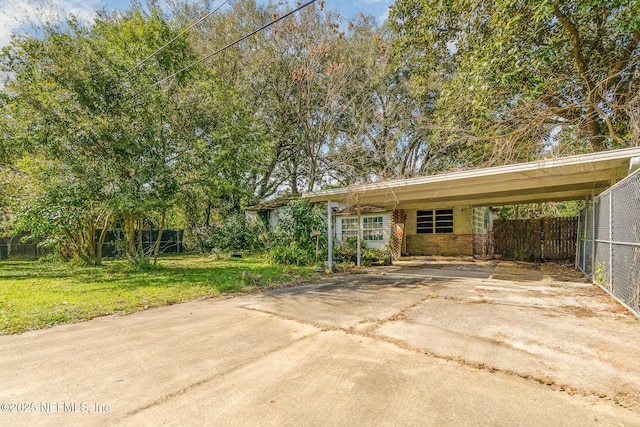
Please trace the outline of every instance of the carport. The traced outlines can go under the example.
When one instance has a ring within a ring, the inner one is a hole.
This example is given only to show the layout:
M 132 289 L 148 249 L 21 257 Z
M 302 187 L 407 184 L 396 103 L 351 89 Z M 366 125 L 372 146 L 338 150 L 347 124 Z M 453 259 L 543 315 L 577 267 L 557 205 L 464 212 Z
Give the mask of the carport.
M 454 206 L 463 206 L 471 208 L 516 204 L 576 200 L 590 200 L 626 177 L 640 166 L 640 147 L 623 149 L 503 166 L 454 172 L 429 176 L 379 182 L 311 192 L 302 195 L 313 203 L 327 203 L 328 234 L 333 236 L 333 203 L 349 206 L 355 206 L 358 211 L 362 205 L 376 206 L 394 211 L 424 209 L 439 209 Z M 329 266 L 333 266 L 333 239 L 328 239 L 328 252 Z M 360 231 L 357 239 L 360 246 Z
M 640 345 L 640 323 L 593 285 L 558 274 L 548 266 L 499 262 L 412 266 L 405 260 L 393 266 L 371 268 L 359 274 L 326 276 L 300 286 L 195 301 L 7 336 L 0 336 L 0 358 L 5 375 L 0 376 L 1 425 L 21 426 L 96 425 L 138 426 L 159 425 L 300 425 L 322 426 L 385 425 L 453 426 L 520 425 L 640 426 L 640 367 L 636 353 Z

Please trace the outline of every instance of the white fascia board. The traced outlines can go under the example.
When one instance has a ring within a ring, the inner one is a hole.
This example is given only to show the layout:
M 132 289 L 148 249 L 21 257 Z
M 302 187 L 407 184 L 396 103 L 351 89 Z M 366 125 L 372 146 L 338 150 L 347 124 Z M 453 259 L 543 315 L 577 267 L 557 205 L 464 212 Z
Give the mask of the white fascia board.
M 640 155 L 640 147 L 629 148 L 560 158 L 487 168 L 445 173 L 442 174 L 372 183 L 305 193 L 301 196 L 318 202 L 333 197 L 340 199 L 352 192 L 363 192 L 377 190 L 385 190 L 408 186 L 474 178 L 505 174 L 521 173 L 540 170 L 566 167 L 576 165 L 590 165 L 615 160 L 629 159 Z

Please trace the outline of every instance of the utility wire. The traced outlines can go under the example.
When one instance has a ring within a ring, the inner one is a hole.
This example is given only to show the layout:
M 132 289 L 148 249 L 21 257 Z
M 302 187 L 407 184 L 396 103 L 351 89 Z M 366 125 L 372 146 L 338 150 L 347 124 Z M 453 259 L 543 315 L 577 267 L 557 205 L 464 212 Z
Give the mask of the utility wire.
M 243 36 L 235 41 L 214 52 L 207 55 L 193 63 L 166 77 L 154 83 L 137 93 L 137 95 L 170 79 L 186 71 L 204 61 L 240 43 L 246 39 L 258 33 L 282 20 L 303 9 L 314 3 L 317 0 L 312 0 L 276 19 L 275 19 L 256 30 Z
M 199 24 L 212 15 L 217 12 L 220 8 L 226 4 L 230 0 L 224 0 L 220 5 L 213 10 L 209 12 L 196 21 L 162 46 L 146 57 L 142 60 L 136 65 L 128 71 L 127 71 L 126 75 L 127 75 L 139 68 L 147 61 L 156 55 L 172 43 L 194 27 Z

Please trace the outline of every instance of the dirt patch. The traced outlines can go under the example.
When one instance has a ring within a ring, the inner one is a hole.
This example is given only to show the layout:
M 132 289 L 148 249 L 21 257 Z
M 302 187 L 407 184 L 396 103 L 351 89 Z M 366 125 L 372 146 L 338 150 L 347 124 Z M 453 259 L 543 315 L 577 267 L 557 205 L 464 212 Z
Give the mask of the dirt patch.
M 543 275 L 540 270 L 540 265 L 528 263 L 507 262 L 500 262 L 492 274 L 491 278 L 498 280 L 513 281 L 542 281 Z
M 497 280 L 522 281 L 563 282 L 571 282 L 590 283 L 580 271 L 574 269 L 572 265 L 552 262 L 543 264 L 511 261 L 501 261 L 495 269 L 491 277 Z
M 547 275 L 551 276 L 555 280 L 559 281 L 572 282 L 580 282 L 587 283 L 589 282 L 582 272 L 576 270 L 572 264 L 549 263 L 545 263 L 540 265 L 540 269 L 541 273 Z
M 591 310 L 590 309 L 585 307 L 571 306 L 565 306 L 561 307 L 564 311 L 573 315 L 577 317 L 592 317 L 596 316 L 596 313 Z

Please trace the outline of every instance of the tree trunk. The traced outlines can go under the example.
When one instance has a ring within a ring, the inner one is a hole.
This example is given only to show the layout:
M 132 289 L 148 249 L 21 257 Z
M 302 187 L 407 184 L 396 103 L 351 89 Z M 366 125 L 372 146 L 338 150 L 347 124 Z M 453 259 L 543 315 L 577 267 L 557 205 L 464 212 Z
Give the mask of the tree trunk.
M 316 180 L 317 168 L 318 168 L 317 163 L 315 156 L 311 155 L 309 157 L 310 162 L 309 163 L 309 169 L 307 179 L 308 180 L 307 185 L 307 191 L 309 192 L 313 191 L 314 185 Z
M 112 212 L 107 212 L 104 220 L 102 229 L 96 246 L 95 261 L 97 266 L 101 265 L 102 258 L 103 246 L 107 236 L 108 227 L 110 222 Z
M 603 151 L 605 147 L 603 143 L 604 138 L 597 120 L 597 113 L 593 106 L 589 105 L 586 111 L 586 127 L 588 139 L 593 148 L 595 152 Z
M 137 259 L 135 237 L 136 223 L 134 215 L 131 211 L 125 211 L 124 214 L 126 245 L 125 253 L 130 262 L 136 264 L 138 260 Z
M 143 242 L 143 237 L 142 233 L 143 229 L 143 220 L 139 218 L 138 223 L 137 248 L 136 258 L 139 262 L 142 258 L 144 258 Z
M 95 233 L 97 221 L 92 219 L 85 222 L 83 231 L 81 234 L 83 240 L 82 247 L 91 266 L 95 266 L 99 265 L 96 258 L 96 248 Z
M 153 264 L 156 265 L 159 252 L 160 245 L 164 229 L 166 214 L 166 209 L 163 209 L 161 218 L 159 226 L 158 235 L 154 246 L 153 259 Z

